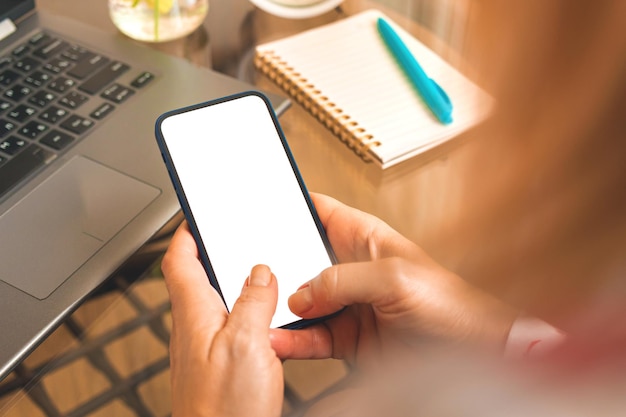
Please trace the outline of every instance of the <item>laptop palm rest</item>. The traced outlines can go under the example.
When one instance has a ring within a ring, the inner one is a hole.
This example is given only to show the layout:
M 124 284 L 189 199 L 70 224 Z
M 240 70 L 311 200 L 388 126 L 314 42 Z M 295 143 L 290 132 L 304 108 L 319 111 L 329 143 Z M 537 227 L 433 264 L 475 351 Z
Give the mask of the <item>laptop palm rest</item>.
M 0 218 L 0 236 L 4 236 L 0 258 L 0 280 L 5 282 L 39 299 L 45 299 L 120 230 L 160 194 L 160 190 L 91 160 L 80 156 L 72 159 Z

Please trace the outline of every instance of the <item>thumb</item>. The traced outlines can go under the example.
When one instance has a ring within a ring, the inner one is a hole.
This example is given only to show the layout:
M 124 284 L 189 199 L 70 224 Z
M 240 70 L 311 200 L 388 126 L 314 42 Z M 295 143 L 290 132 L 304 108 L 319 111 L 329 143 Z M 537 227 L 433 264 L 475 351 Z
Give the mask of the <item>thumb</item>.
M 348 305 L 365 303 L 375 305 L 384 298 L 389 300 L 389 293 L 398 286 L 390 285 L 390 280 L 399 280 L 397 263 L 402 261 L 397 258 L 389 258 L 376 261 L 359 263 L 352 263 L 335 265 L 326 269 L 319 275 L 299 288 L 297 292 L 289 297 L 289 306 L 293 313 L 305 318 L 319 317 L 333 313 Z
M 269 327 L 276 308 L 278 293 L 278 289 L 276 279 L 270 268 L 264 265 L 258 265 L 253 267 L 240 296 L 233 306 L 227 325 L 235 326 L 240 329 L 246 328 L 267 331 Z

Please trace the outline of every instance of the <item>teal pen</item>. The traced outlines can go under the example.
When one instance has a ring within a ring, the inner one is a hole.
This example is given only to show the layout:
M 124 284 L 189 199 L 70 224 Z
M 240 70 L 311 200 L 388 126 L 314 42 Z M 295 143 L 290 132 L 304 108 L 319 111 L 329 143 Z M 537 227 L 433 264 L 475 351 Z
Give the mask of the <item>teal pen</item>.
M 450 124 L 452 121 L 452 104 L 448 96 L 445 92 L 435 81 L 428 77 L 408 48 L 391 26 L 383 18 L 378 18 L 377 22 L 377 26 L 379 33 L 393 55 L 431 111 L 442 124 Z

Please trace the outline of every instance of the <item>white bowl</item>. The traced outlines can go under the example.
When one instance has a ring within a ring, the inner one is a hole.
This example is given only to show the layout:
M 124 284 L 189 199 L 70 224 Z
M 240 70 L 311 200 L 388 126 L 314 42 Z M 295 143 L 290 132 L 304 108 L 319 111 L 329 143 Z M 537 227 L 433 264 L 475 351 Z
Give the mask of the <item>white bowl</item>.
M 297 7 L 310 6 L 323 1 L 324 0 L 269 0 L 279 4 L 290 7 Z
M 343 0 L 286 0 L 249 0 L 255 5 L 262 10 L 273 15 L 280 17 L 292 19 L 301 19 L 313 17 L 328 12 L 343 2 Z M 295 6 L 288 6 L 278 2 L 308 3 L 308 5 Z

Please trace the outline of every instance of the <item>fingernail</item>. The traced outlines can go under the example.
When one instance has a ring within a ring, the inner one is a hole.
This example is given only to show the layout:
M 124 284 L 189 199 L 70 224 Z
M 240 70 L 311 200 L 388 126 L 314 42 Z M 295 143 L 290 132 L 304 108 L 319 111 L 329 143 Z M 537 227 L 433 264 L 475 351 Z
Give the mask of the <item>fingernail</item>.
M 311 289 L 308 283 L 300 287 L 297 292 L 290 296 L 289 300 L 289 304 L 290 308 L 294 313 L 298 314 L 302 314 L 308 312 L 313 306 L 313 299 Z
M 267 266 L 263 265 L 258 265 L 253 267 L 250 274 L 248 281 L 249 285 L 256 286 L 266 286 L 270 283 L 271 279 L 271 275 L 272 275 L 270 270 Z

